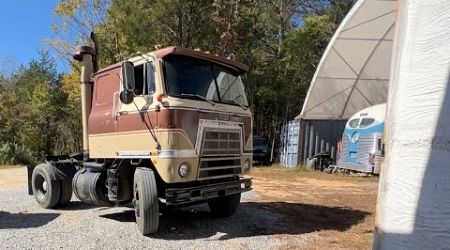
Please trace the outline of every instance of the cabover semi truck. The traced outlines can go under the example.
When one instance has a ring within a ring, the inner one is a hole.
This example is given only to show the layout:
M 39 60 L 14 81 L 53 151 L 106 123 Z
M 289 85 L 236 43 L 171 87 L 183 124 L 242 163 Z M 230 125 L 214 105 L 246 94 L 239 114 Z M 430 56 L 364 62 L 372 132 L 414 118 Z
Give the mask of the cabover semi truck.
M 190 49 L 170 47 L 135 56 L 124 61 L 98 70 L 96 49 L 88 46 L 80 46 L 73 57 L 81 63 L 81 102 L 83 133 L 83 152 L 66 155 L 46 157 L 46 162 L 28 169 L 28 180 L 29 194 L 33 194 L 38 204 L 44 208 L 56 208 L 68 205 L 73 193 L 82 202 L 102 206 L 134 205 L 137 228 L 144 235 L 157 233 L 161 208 L 207 203 L 212 213 L 217 216 L 228 216 L 234 213 L 240 203 L 241 193 L 251 189 L 251 178 L 243 178 L 252 166 L 252 116 L 240 76 L 248 70 L 247 66 L 233 60 Z

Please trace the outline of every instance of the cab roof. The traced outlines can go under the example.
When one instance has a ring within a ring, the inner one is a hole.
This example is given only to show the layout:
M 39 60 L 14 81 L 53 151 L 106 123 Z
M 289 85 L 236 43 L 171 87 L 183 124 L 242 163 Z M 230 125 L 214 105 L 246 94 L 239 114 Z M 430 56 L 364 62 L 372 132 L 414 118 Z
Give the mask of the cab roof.
M 216 63 L 226 67 L 231 68 L 237 71 L 241 74 L 246 73 L 249 69 L 247 65 L 238 62 L 230 59 L 214 55 L 200 51 L 173 46 L 154 51 L 153 54 L 158 58 L 163 58 L 169 55 L 181 55 L 186 56 L 193 57 Z
M 152 55 L 157 58 L 162 59 L 170 55 L 178 55 L 192 57 L 212 62 L 238 72 L 240 75 L 246 73 L 250 68 L 246 65 L 238 62 L 224 57 L 214 55 L 200 51 L 184 48 L 173 46 L 153 51 L 146 55 Z M 99 71 L 95 73 L 100 73 L 115 68 L 120 67 L 121 63 L 118 63 L 111 65 L 99 70 Z

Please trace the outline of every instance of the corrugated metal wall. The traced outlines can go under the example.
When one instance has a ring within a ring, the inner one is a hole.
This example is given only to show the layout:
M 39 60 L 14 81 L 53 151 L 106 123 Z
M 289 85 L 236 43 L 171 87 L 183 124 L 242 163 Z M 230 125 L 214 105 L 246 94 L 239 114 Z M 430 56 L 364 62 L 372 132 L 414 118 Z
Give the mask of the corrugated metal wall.
M 347 120 L 293 120 L 284 126 L 281 134 L 280 143 L 280 163 L 287 167 L 295 167 L 299 164 L 306 164 L 307 159 L 318 153 L 327 151 L 331 153 L 332 157 L 336 160 L 337 142 L 341 139 Z
M 298 156 L 299 141 L 300 127 L 300 122 L 297 120 L 293 120 L 283 127 L 283 132 L 281 137 L 280 160 L 281 164 L 287 167 L 296 167 L 299 161 Z
M 300 123 L 300 129 L 299 152 L 300 156 L 299 159 L 299 163 L 306 163 L 307 159 L 318 153 L 326 151 L 331 153 L 332 157 L 336 160 L 336 152 L 337 142 L 341 140 L 342 136 L 347 120 L 302 120 Z

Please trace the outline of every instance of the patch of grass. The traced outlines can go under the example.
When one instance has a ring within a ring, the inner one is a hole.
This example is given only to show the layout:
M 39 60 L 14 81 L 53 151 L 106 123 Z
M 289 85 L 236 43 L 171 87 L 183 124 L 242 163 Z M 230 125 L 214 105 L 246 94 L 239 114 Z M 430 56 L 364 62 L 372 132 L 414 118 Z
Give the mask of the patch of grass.
M 316 171 L 304 165 L 299 165 L 294 169 L 297 170 L 299 172 L 314 172 Z
M 295 168 L 287 168 L 279 164 L 274 164 L 269 167 L 256 167 L 252 168 L 250 175 L 255 177 L 274 178 L 283 178 L 287 180 L 292 180 L 298 178 L 311 178 L 323 180 L 336 180 L 356 182 L 378 182 L 378 177 L 370 176 L 367 177 L 361 176 L 350 175 L 341 173 L 336 173 L 330 174 L 316 170 L 313 170 L 303 165 L 300 165 Z

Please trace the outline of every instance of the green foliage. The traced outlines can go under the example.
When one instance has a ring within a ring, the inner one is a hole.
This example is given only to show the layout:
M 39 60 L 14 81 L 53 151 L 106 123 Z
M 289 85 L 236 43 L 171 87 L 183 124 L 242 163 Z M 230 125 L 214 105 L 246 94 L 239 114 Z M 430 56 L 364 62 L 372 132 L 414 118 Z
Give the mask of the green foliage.
M 48 56 L 48 52 L 41 51 L 38 60 L 32 60 L 28 67 L 23 67 L 9 79 L 4 79 L 0 84 L 0 164 L 35 164 L 43 159 L 44 155 L 67 153 L 74 149 L 79 148 L 79 140 L 74 142 L 74 138 L 79 138 L 79 127 L 72 126 L 74 118 L 71 105 L 75 105 L 65 92 L 61 86 L 61 78 L 56 72 L 54 60 Z M 78 116 L 75 120 L 79 120 Z
M 91 43 L 89 36 L 93 29 L 99 41 L 100 66 L 105 66 L 119 61 L 135 53 L 151 51 L 155 45 L 199 48 L 226 57 L 231 53 L 235 54 L 238 60 L 249 65 L 251 69 L 243 79 L 254 116 L 254 134 L 266 136 L 273 142 L 277 142 L 281 125 L 299 114 L 311 79 L 330 38 L 337 26 L 353 4 L 355 0 L 249 0 L 243 1 L 211 0 L 59 0 L 54 12 L 58 21 L 52 26 L 57 38 L 46 42 L 64 58 L 70 61 L 76 46 Z M 79 82 L 79 69 L 73 64 L 71 73 L 60 75 L 56 72 L 54 60 L 45 52 L 41 52 L 37 60 L 32 60 L 27 67 L 21 67 L 10 76 L 0 76 L 0 164 L 34 163 L 41 160 L 47 154 L 59 154 L 79 151 L 81 143 L 81 121 Z

